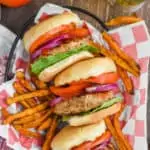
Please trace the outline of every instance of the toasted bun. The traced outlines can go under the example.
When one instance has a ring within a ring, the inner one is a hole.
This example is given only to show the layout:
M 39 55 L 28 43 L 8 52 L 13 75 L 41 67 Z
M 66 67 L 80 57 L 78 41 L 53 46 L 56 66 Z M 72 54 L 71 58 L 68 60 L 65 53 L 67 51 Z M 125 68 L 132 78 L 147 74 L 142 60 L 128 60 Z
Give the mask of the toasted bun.
M 51 17 L 48 19 L 34 26 L 28 30 L 25 34 L 23 38 L 24 45 L 26 50 L 28 51 L 30 47 L 35 40 L 37 40 L 38 37 L 46 33 L 47 32 L 48 32 L 54 28 L 62 25 L 72 23 L 72 22 L 77 23 L 80 21 L 79 17 L 75 14 L 70 12 L 61 14 Z
M 68 126 L 62 129 L 54 138 L 51 144 L 51 146 L 52 150 L 72 150 L 70 149 L 81 144 L 87 141 L 93 141 L 98 137 L 99 137 L 105 132 L 106 128 L 104 121 L 102 121 L 96 124 L 86 126 L 78 127 L 74 127 Z
M 66 69 L 66 70 L 57 75 L 54 81 L 55 86 L 61 86 L 67 84 L 68 84 L 74 81 L 78 81 L 82 79 L 88 79 L 90 77 L 94 77 L 104 73 L 112 72 L 116 72 L 116 67 L 114 63 L 111 59 L 104 57 L 96 57 L 98 58 L 93 58 L 79 62 Z
M 39 78 L 41 81 L 48 82 L 54 78 L 54 76 L 63 70 L 67 67 L 81 60 L 87 59 L 95 56 L 92 55 L 94 54 L 89 53 L 91 52 L 85 51 L 83 51 L 79 53 L 69 57 L 49 67 L 45 69 L 39 74 Z
M 72 118 L 68 120 L 69 124 L 72 126 L 78 126 L 92 124 L 96 123 L 100 121 L 106 117 L 112 115 L 116 113 L 121 109 L 121 104 L 119 103 L 117 103 L 112 106 L 106 109 L 93 113 L 89 114 L 90 115 L 80 116 L 76 116 L 70 117 Z

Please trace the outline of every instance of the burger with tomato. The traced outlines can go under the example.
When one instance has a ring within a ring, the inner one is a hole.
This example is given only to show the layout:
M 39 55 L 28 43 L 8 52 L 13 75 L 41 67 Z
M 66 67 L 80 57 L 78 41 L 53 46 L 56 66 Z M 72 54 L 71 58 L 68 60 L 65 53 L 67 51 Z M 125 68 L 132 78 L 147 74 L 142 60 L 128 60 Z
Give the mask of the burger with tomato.
M 49 82 L 54 79 L 55 76 L 60 72 L 71 65 L 79 61 L 94 57 L 94 54 L 98 51 L 94 47 L 89 45 L 90 36 L 90 32 L 85 24 L 81 23 L 81 21 L 77 15 L 71 12 L 64 12 L 64 13 L 46 17 L 46 20 L 43 20 L 29 29 L 25 34 L 23 38 L 24 45 L 26 50 L 29 52 L 30 56 L 31 63 L 30 67 L 31 69 L 31 73 L 38 77 L 41 80 L 45 82 Z
M 107 149 L 111 150 L 111 146 L 110 141 L 111 135 L 109 131 L 107 129 L 104 121 L 102 119 L 102 121 L 95 124 L 84 126 L 76 127 L 68 126 L 64 128 L 54 137 L 52 142 L 51 145 L 52 150 L 100 150 Z

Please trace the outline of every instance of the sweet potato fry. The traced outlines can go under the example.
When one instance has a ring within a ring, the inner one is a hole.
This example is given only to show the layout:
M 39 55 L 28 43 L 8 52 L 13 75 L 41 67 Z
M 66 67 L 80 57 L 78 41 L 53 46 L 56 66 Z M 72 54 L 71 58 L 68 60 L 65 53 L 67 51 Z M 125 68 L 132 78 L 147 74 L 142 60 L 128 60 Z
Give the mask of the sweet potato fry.
M 20 71 L 16 72 L 16 78 L 19 79 L 24 79 L 25 77 L 24 72 Z
M 48 102 L 44 102 L 43 104 L 38 105 L 33 108 L 30 108 L 16 114 L 10 115 L 5 121 L 4 119 L 4 124 L 9 124 L 13 122 L 15 120 L 19 118 L 26 117 L 24 116 L 32 115 L 34 113 L 44 110 L 48 107 Z
M 91 42 L 88 44 L 90 44 L 100 49 L 100 54 L 102 54 L 104 56 L 111 58 L 117 65 L 131 73 L 136 76 L 138 76 L 140 75 L 127 64 L 129 63 L 127 63 L 122 59 L 118 56 L 109 50 L 108 50 L 103 46 L 99 44 Z
M 10 116 L 9 112 L 5 109 L 7 108 L 2 108 L 1 110 L 3 118 L 5 119 Z
M 25 79 L 20 79 L 19 81 L 23 87 L 29 91 L 35 91 L 35 87 L 34 89 L 33 87 L 30 82 L 31 81 L 29 81 Z
M 23 127 L 26 128 L 36 128 L 40 126 L 42 122 L 43 122 L 51 115 L 52 111 L 52 109 L 50 110 L 45 114 L 41 117 L 36 119 L 36 120 L 27 124 L 24 124 Z
M 39 133 L 31 131 L 20 126 L 14 126 L 14 127 L 18 132 L 27 137 L 28 137 L 32 138 L 30 137 L 37 138 L 41 137 L 41 135 Z
M 120 76 L 120 77 L 122 80 L 125 86 L 127 92 L 131 94 L 134 94 L 134 90 L 132 81 L 125 70 L 118 66 L 117 67 L 118 72 Z
M 30 93 L 28 93 L 21 95 L 17 96 L 13 98 L 12 96 L 12 98 L 8 98 L 7 100 L 7 104 L 10 104 L 18 102 L 32 98 L 37 97 L 41 97 L 49 95 L 49 90 L 38 90 Z
M 50 149 L 50 145 L 53 137 L 54 137 L 54 135 L 57 125 L 57 118 L 54 118 L 52 121 L 51 127 L 50 128 L 46 136 L 46 139 L 42 147 L 42 150 L 49 150 Z
M 53 119 L 49 118 L 38 127 L 38 131 L 45 130 L 49 128 L 51 124 L 52 120 Z
M 18 84 L 20 83 L 15 81 L 13 84 L 13 86 L 16 91 L 15 97 L 16 96 L 18 96 L 20 94 L 24 94 L 25 93 L 23 87 L 20 86 L 22 85 Z M 30 105 L 25 101 L 21 101 L 20 104 L 25 108 L 30 108 Z
M 37 79 L 36 77 L 32 76 L 31 79 L 32 83 L 33 82 L 37 89 L 47 89 L 48 88 L 46 83 L 43 82 Z
M 108 129 L 109 129 L 116 142 L 119 149 L 120 150 L 126 150 L 126 149 L 123 142 L 121 141 L 114 127 L 113 126 L 109 117 L 108 117 L 104 119 Z
M 126 148 L 126 150 L 132 150 L 132 148 L 125 136 L 123 135 L 120 125 L 119 118 L 124 108 L 124 106 L 123 104 L 121 110 L 117 113 L 115 115 L 113 121 L 114 126 L 119 137 L 121 141 L 123 141 L 124 144 Z
M 140 67 L 139 66 L 132 57 L 128 56 L 124 51 L 123 52 L 117 43 L 110 35 L 105 32 L 103 32 L 103 37 L 109 45 L 112 50 L 121 58 L 127 62 L 137 74 L 139 77 L 140 73 Z
M 143 19 L 139 18 L 138 18 L 134 16 L 120 16 L 118 17 L 117 17 L 107 22 L 106 25 L 111 27 L 118 26 L 122 25 L 135 23 L 140 21 Z
M 13 122 L 13 124 L 18 125 L 25 124 L 35 120 L 36 119 L 41 117 L 46 113 L 45 109 L 44 111 L 38 112 L 34 114 L 32 114 L 29 116 L 27 116 L 23 118 L 21 118 Z

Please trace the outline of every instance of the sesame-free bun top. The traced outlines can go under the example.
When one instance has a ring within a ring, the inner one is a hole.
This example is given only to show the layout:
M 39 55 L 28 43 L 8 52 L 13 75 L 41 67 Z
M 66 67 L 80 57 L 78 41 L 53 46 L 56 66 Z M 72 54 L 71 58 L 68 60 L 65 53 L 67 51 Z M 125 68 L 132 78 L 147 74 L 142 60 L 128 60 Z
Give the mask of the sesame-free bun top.
M 87 141 L 94 141 L 96 138 L 101 136 L 106 130 L 105 122 L 102 120 L 101 122 L 91 125 L 86 126 L 74 127 L 68 126 L 62 129 L 54 138 L 51 144 L 51 146 L 52 150 L 70 150 L 74 147 L 79 145 Z
M 48 32 L 59 26 L 68 24 L 73 23 L 78 24 L 80 21 L 79 17 L 75 14 L 71 12 L 66 12 L 68 13 L 64 13 L 53 16 L 46 20 L 41 22 L 34 26 L 29 29 L 25 34 L 23 38 L 24 45 L 26 50 L 29 51 L 30 47 L 35 40 L 39 37 L 47 32 Z
M 106 57 L 94 57 L 96 58 L 92 58 L 85 60 L 81 61 L 75 64 L 63 71 L 59 74 L 56 77 L 54 81 L 55 86 L 62 86 L 66 84 L 68 84 L 74 81 L 78 81 L 82 79 L 87 79 L 91 77 L 95 77 L 100 75 L 104 73 L 115 72 L 116 72 L 116 66 L 114 62 L 110 59 Z

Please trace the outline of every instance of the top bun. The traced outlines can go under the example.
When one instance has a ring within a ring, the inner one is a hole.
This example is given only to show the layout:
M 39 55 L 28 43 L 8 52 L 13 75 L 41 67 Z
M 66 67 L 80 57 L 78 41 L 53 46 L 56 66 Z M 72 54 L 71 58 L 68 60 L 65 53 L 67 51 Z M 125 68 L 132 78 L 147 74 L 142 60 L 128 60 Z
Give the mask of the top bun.
M 29 49 L 32 44 L 35 40 L 37 40 L 38 37 L 46 33 L 47 32 L 48 32 L 54 28 L 62 25 L 73 23 L 79 23 L 80 20 L 78 16 L 75 14 L 71 12 L 66 12 L 68 13 L 59 14 L 49 18 L 49 19 L 46 20 L 30 28 L 25 34 L 23 38 L 24 45 L 26 50 L 29 51 Z
M 87 141 L 93 141 L 98 137 L 99 137 L 104 133 L 106 129 L 105 123 L 102 119 L 102 121 L 96 124 L 86 126 L 74 127 L 68 126 L 62 129 L 54 138 L 51 144 L 51 146 L 52 150 L 69 150 L 74 147 L 79 145 Z
M 74 81 L 78 81 L 82 79 L 87 79 L 91 77 L 95 77 L 100 75 L 104 73 L 115 72 L 116 72 L 116 67 L 114 62 L 110 59 L 106 57 L 95 57 L 97 58 L 92 58 L 87 60 L 81 61 L 73 65 L 62 72 L 56 76 L 55 80 L 54 81 L 55 86 L 61 86 L 67 84 L 68 84 Z

